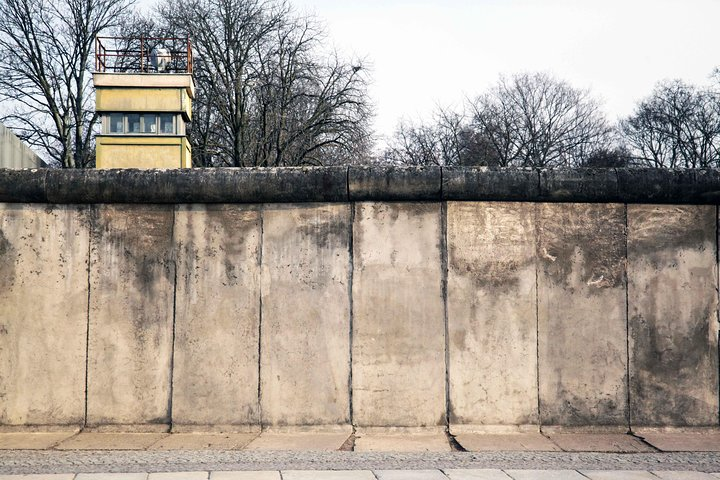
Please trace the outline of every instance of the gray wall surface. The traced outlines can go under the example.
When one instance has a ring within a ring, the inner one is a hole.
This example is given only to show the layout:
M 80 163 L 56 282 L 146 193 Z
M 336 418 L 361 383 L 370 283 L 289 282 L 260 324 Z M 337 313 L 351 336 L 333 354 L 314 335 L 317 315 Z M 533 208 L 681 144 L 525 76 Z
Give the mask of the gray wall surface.
M 16 169 L 45 167 L 45 163 L 25 144 L 8 128 L 0 123 L 0 168 Z
M 369 193 L 363 201 L 268 203 L 90 203 L 84 204 L 0 203 L 0 427 L 75 425 L 153 430 L 238 430 L 292 426 L 336 425 L 458 428 L 565 426 L 569 427 L 718 426 L 718 211 L 716 205 L 493 201 L 384 201 Z M 362 177 L 363 189 L 375 191 L 371 177 Z

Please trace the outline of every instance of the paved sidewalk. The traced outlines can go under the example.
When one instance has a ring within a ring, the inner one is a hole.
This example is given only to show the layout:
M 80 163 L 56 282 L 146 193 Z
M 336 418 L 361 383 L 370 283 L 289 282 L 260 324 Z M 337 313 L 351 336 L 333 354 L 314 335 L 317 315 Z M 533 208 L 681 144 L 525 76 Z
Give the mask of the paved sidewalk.
M 613 433 L 571 433 L 565 432 L 498 434 L 463 433 L 453 437 L 438 431 L 415 433 L 393 430 L 360 432 L 340 431 L 239 433 L 234 434 L 202 433 L 102 433 L 96 432 L 0 433 L 0 480 L 367 480 L 404 480 L 585 479 L 610 480 L 629 479 L 706 480 L 720 477 L 720 432 L 713 430 L 686 432 L 647 431 L 638 436 Z
M 685 432 L 653 430 L 641 431 L 634 434 L 615 433 L 537 432 L 495 434 L 481 433 L 459 433 L 453 437 L 441 430 L 405 431 L 394 429 L 354 432 L 349 428 L 329 431 L 270 431 L 250 433 L 116 433 L 91 431 L 43 432 L 0 432 L 0 450 L 56 450 L 71 451 L 94 450 L 156 450 L 161 451 L 184 450 L 300 451 L 346 451 L 369 452 L 539 451 L 639 453 L 692 451 L 697 452 L 720 452 L 720 429 L 699 429 Z

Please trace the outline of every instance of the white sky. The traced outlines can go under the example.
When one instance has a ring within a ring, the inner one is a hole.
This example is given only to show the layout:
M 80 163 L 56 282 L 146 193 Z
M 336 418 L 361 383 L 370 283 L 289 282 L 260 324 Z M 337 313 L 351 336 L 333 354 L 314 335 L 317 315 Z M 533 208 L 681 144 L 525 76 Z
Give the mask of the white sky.
M 359 0 L 290 0 L 299 12 L 314 13 L 325 23 L 329 38 L 340 52 L 367 58 L 372 66 L 371 96 L 376 107 L 375 133 L 390 135 L 401 117 L 412 119 L 427 118 L 436 105 L 458 105 L 465 96 L 475 96 L 496 82 L 500 74 L 541 71 L 550 73 L 580 88 L 588 88 L 601 99 L 611 120 L 630 114 L 636 101 L 648 95 L 656 82 L 663 79 L 678 78 L 697 84 L 706 84 L 713 68 L 720 65 L 720 0 Z

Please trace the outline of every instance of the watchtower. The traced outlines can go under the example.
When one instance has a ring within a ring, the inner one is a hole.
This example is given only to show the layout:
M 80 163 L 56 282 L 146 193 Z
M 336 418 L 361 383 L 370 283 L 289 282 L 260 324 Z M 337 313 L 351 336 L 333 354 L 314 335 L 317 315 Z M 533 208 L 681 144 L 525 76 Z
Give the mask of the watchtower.
M 101 120 L 101 132 L 96 138 L 96 168 L 188 168 L 192 166 L 190 145 L 186 135 L 186 123 L 191 120 L 194 85 L 192 77 L 192 50 L 188 38 L 142 38 L 96 37 L 94 85 L 96 90 L 96 108 Z

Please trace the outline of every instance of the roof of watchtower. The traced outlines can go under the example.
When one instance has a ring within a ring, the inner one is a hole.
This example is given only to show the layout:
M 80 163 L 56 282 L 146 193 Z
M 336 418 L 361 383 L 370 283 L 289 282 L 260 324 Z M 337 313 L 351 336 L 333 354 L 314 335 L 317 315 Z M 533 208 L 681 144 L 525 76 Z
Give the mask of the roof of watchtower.
M 95 73 L 164 74 L 192 74 L 193 66 L 192 48 L 188 38 L 170 37 L 96 37 L 95 46 Z

